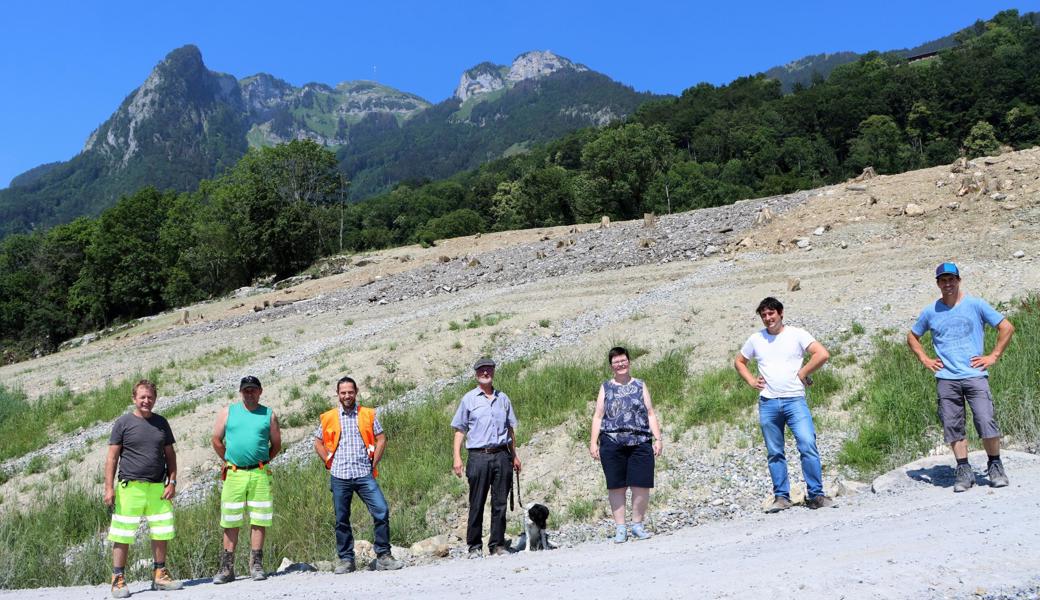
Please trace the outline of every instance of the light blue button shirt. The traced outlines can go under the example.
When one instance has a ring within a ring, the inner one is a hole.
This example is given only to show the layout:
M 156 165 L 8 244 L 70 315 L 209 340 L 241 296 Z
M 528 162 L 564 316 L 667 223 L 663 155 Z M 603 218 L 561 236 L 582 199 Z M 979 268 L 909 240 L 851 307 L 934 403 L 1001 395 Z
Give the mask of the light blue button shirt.
M 506 394 L 496 389 L 490 399 L 478 387 L 464 394 L 452 422 L 453 428 L 466 434 L 466 445 L 467 449 L 496 447 L 510 444 L 508 428 L 516 429 L 518 423 L 510 401 Z

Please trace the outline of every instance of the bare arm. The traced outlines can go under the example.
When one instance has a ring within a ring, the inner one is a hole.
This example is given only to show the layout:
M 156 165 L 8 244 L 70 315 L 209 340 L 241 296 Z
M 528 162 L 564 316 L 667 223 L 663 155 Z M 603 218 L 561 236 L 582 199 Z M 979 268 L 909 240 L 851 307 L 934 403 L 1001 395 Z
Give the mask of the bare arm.
M 931 371 L 937 372 L 945 367 L 940 358 L 931 358 L 925 351 L 920 341 L 920 336 L 916 335 L 912 330 L 907 334 L 907 343 L 911 350 L 922 364 Z
M 601 385 L 598 393 L 591 424 L 590 431 L 589 453 L 594 459 L 599 460 L 599 446 L 598 442 L 604 411 L 605 394 L 603 386 Z
M 659 456 L 663 449 L 663 441 L 659 421 L 652 404 L 650 393 L 648 387 L 644 383 L 643 390 L 643 398 L 644 404 L 647 410 L 649 425 L 654 436 L 653 449 L 655 456 Z
M 810 360 L 798 371 L 797 375 L 803 384 L 808 384 L 808 377 L 817 370 L 829 359 L 830 355 L 826 348 L 819 341 L 815 341 L 805 349 L 810 353 Z
M 217 455 L 223 461 L 227 460 L 225 457 L 226 447 L 224 442 L 226 422 L 228 414 L 228 410 L 225 406 L 219 413 L 212 432 L 211 440 L 211 444 Z
M 752 388 L 758 390 L 764 390 L 766 383 L 764 377 L 760 376 L 756 377 L 752 374 L 748 365 L 750 360 L 738 352 L 734 361 L 734 366 L 741 378 Z
M 316 438 L 314 441 L 314 448 L 317 455 L 327 466 L 328 464 L 328 460 L 331 455 L 331 453 L 327 451 L 322 440 Z
M 270 446 L 269 461 L 274 459 L 281 450 L 282 446 L 281 441 L 281 436 L 280 427 L 276 416 L 272 410 L 270 432 Z
M 377 466 L 381 459 L 384 453 L 386 445 L 386 437 L 385 433 L 380 433 L 375 436 L 375 446 L 373 460 L 373 469 Z
M 162 498 L 166 500 L 171 500 L 174 496 L 176 492 L 176 484 L 177 466 L 176 455 L 173 444 L 170 444 L 163 447 L 167 468 L 167 483 L 163 492 Z
M 106 457 L 105 468 L 104 497 L 103 497 L 105 505 L 110 506 L 114 506 L 114 487 L 116 468 L 119 458 L 122 446 L 120 445 L 109 445 Z
M 997 340 L 993 350 L 987 355 L 972 358 L 970 363 L 972 367 L 979 369 L 985 370 L 997 362 L 1003 353 L 1010 341 L 1014 332 L 1014 328 L 1010 321 L 1006 318 L 997 325 Z
M 453 470 L 456 476 L 461 478 L 463 473 L 463 464 L 461 456 L 461 448 L 465 435 L 462 431 L 456 430 L 454 431 L 453 446 Z

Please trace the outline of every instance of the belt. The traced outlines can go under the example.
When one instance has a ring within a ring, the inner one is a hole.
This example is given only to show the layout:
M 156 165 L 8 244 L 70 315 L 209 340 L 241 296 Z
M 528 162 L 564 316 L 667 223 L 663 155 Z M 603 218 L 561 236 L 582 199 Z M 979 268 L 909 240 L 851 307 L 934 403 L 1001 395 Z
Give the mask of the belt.
M 264 469 L 266 463 L 261 462 L 261 463 L 248 466 L 238 466 L 228 462 L 226 467 L 234 471 L 237 470 L 247 470 Z
M 467 450 L 471 453 L 476 453 L 493 454 L 504 451 L 508 451 L 508 446 L 504 445 L 499 446 L 480 448 L 470 448 Z

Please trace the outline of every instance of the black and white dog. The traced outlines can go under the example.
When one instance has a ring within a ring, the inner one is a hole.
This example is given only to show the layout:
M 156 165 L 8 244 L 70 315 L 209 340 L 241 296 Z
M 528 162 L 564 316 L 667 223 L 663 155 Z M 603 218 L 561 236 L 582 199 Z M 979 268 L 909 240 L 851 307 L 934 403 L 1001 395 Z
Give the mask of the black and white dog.
M 550 543 L 547 531 L 547 520 L 549 516 L 549 509 L 541 504 L 535 503 L 528 506 L 521 504 L 521 508 L 525 510 L 524 527 L 512 552 L 548 550 L 557 548 Z

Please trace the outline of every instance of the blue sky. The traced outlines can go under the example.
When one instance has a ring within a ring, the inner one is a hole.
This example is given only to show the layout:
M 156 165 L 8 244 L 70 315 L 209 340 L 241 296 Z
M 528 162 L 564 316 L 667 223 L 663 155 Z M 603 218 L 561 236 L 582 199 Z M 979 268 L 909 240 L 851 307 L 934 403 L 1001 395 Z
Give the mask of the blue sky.
M 1010 7 L 1024 12 L 1040 10 L 1040 0 L 1010 0 L 1006 3 L 954 0 L 857 3 L 833 2 L 640 2 L 537 0 L 493 2 L 315 1 L 297 3 L 181 0 L 177 2 L 8 2 L 0 11 L 4 25 L 0 40 L 0 188 L 15 175 L 39 164 L 74 157 L 91 131 L 104 121 L 170 50 L 188 43 L 198 45 L 208 68 L 242 77 L 264 71 L 298 85 L 312 81 L 332 84 L 351 79 L 373 79 L 437 102 L 451 95 L 463 70 L 485 60 L 508 64 L 516 55 L 531 49 L 549 49 L 643 91 L 673 94 L 702 81 L 718 84 L 814 53 L 904 48 L 937 38 Z

